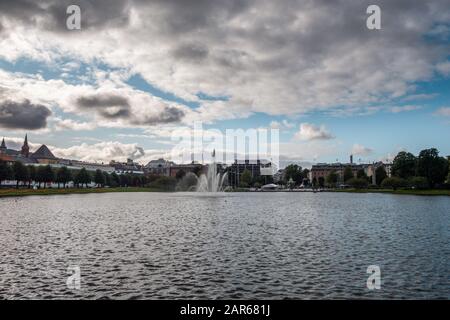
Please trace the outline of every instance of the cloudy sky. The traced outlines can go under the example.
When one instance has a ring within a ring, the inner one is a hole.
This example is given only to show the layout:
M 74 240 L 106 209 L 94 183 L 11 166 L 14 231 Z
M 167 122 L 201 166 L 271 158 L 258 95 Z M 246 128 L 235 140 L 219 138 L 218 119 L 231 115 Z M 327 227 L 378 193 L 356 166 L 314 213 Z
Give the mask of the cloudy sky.
M 205 129 L 276 128 L 280 130 L 280 150 L 282 159 L 303 162 L 346 161 L 351 153 L 363 161 L 386 159 L 405 149 L 415 153 L 424 148 L 437 147 L 443 155 L 450 155 L 450 49 L 450 0 L 417 1 L 397 0 L 374 1 L 284 0 L 234 0 L 220 1 L 198 0 L 95 0 L 45 0 L 0 0 L 0 133 L 11 147 L 16 147 L 27 132 L 33 145 L 48 144 L 57 156 L 97 161 L 120 160 L 130 157 L 142 162 L 161 156 L 168 156 L 175 142 L 170 139 L 175 129 L 185 133 L 197 121 L 203 121 Z M 381 30 L 368 30 L 366 26 L 366 10 L 370 3 L 381 6 Z M 75 3 L 81 8 L 81 30 L 68 30 L 66 8 Z

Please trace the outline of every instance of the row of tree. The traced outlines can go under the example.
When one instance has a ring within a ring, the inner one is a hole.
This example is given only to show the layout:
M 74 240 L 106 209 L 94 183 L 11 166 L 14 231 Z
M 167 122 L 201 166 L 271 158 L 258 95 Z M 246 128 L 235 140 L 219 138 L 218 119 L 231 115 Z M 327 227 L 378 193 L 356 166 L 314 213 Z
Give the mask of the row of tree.
M 285 185 L 290 185 L 291 187 L 298 186 L 309 182 L 309 170 L 305 168 L 304 170 L 301 166 L 300 166 L 296 164 L 292 164 L 290 165 L 289 165 L 285 168 L 283 177 L 282 182 Z
M 389 177 L 383 165 L 377 167 L 375 171 L 375 182 L 377 186 L 393 188 L 409 187 L 419 189 L 435 188 L 437 185 L 441 185 L 446 181 L 450 184 L 450 160 L 439 156 L 439 151 L 434 148 L 422 150 L 417 157 L 410 153 L 405 151 L 399 152 L 393 161 L 391 173 L 391 177 Z M 356 188 L 366 188 L 370 182 L 372 177 L 368 177 L 363 168 L 358 170 L 355 177 L 351 166 L 344 168 L 342 180 L 346 184 Z M 314 179 L 312 183 L 321 187 L 327 186 L 334 187 L 338 184 L 340 177 L 336 171 L 331 171 L 325 179 L 324 178 Z
M 449 172 L 450 160 L 439 156 L 439 151 L 434 148 L 422 150 L 417 157 L 411 153 L 404 151 L 398 153 L 393 162 L 392 169 L 392 176 L 408 181 L 414 178 L 422 178 L 422 182 L 425 181 L 429 188 L 433 188 L 437 185 L 443 184 L 446 180 L 450 183 L 450 176 Z M 414 179 L 414 180 L 418 181 L 418 179 Z M 404 182 L 401 179 L 400 182 Z
M 93 182 L 100 187 L 128 187 L 126 186 L 140 187 L 149 186 L 161 177 L 156 176 L 148 176 L 128 174 L 124 174 L 118 175 L 114 172 L 110 174 L 101 170 L 97 170 L 91 173 L 84 168 L 77 170 L 71 170 L 66 167 L 62 167 L 55 169 L 49 165 L 43 166 L 26 166 L 20 162 L 14 162 L 12 166 L 3 161 L 0 161 L 0 186 L 4 180 L 15 180 L 17 189 L 21 185 L 30 188 L 33 182 L 37 184 L 39 188 L 46 187 L 50 184 L 57 183 L 59 187 L 66 187 L 68 183 L 72 182 L 77 187 L 87 186 Z M 159 182 L 156 187 L 165 183 Z

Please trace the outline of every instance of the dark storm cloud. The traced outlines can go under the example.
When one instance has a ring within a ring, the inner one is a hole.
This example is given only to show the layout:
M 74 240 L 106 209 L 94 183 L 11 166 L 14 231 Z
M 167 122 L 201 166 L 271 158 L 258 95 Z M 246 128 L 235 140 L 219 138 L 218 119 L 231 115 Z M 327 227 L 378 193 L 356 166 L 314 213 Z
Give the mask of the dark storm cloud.
M 95 111 L 99 114 L 105 118 L 109 119 L 122 118 L 130 118 L 130 105 L 128 99 L 124 98 L 124 97 L 112 94 L 99 94 L 95 95 L 83 97 L 79 97 L 76 101 L 77 106 L 83 109 L 90 109 Z
M 165 106 L 161 112 L 143 117 L 138 117 L 133 114 L 131 103 L 127 98 L 113 94 L 98 94 L 76 98 L 76 104 L 78 108 L 85 110 L 90 110 L 94 111 L 105 119 L 123 119 L 134 125 L 152 125 L 179 122 L 185 115 L 184 111 L 175 107 Z
M 93 108 L 97 107 L 101 108 L 103 107 L 120 106 L 128 108 L 129 106 L 129 100 L 121 96 L 110 94 L 112 95 L 104 94 L 95 95 L 83 97 L 78 97 L 77 102 L 78 106 L 85 108 Z
M 229 20 L 234 16 L 241 13 L 251 6 L 254 0 L 232 0 L 222 1 L 200 0 L 187 1 L 185 0 L 155 0 L 151 1 L 141 0 L 134 0 L 134 4 L 156 11 L 161 20 L 161 31 L 174 34 L 184 34 L 209 27 L 216 28 L 223 21 Z
M 163 111 L 155 115 L 149 116 L 142 119 L 133 119 L 131 123 L 138 125 L 153 125 L 162 124 L 175 123 L 181 121 L 185 115 L 184 111 L 179 109 L 175 107 L 168 107 L 166 106 Z
M 13 18 L 14 20 L 18 20 L 25 24 L 55 32 L 67 32 L 66 22 L 68 15 L 66 11 L 69 5 L 77 5 L 80 7 L 82 16 L 82 30 L 87 30 L 95 28 L 99 29 L 106 27 L 119 27 L 127 25 L 129 21 L 129 17 L 130 1 L 114 0 L 74 0 L 46 0 L 42 1 L 28 0 L 0 0 L 0 16 Z
M 46 107 L 42 105 L 33 104 L 28 100 L 20 102 L 7 100 L 7 101 L 0 102 L 0 127 L 11 129 L 18 129 L 35 130 L 45 128 L 47 124 L 47 118 L 51 115 L 51 111 Z
M 136 146 L 136 149 L 130 154 L 129 154 L 127 158 L 129 158 L 133 160 L 137 160 L 142 157 L 145 156 L 145 152 L 143 148 L 141 147 Z
M 179 46 L 173 51 L 173 56 L 177 59 L 181 59 L 196 62 L 200 62 L 205 59 L 208 55 L 208 48 L 201 44 L 197 43 L 186 43 L 188 44 L 183 44 Z

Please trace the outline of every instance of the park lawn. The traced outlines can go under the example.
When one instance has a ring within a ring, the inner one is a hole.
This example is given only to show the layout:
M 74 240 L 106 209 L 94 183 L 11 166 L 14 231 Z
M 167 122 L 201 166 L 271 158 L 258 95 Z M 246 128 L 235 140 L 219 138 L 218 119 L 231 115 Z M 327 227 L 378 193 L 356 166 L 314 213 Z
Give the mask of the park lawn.
M 11 188 L 7 189 L 0 189 L 0 197 L 30 196 L 35 195 L 54 195 L 73 194 L 96 193 L 124 192 L 167 192 L 164 190 L 152 188 L 132 187 L 125 188 L 121 187 L 119 188 L 73 188 L 59 189 L 55 188 L 47 189 L 15 189 Z

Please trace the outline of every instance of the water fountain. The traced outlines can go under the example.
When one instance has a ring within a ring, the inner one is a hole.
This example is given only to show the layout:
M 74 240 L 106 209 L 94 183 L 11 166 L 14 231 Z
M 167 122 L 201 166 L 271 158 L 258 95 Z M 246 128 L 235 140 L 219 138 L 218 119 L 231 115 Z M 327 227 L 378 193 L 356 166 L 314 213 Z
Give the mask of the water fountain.
M 196 188 L 197 192 L 220 192 L 224 191 L 223 186 L 225 180 L 226 180 L 227 175 L 225 172 L 222 176 L 220 172 L 217 172 L 217 165 L 215 161 L 215 149 L 212 154 L 212 163 L 208 164 L 207 174 L 202 174 L 199 178 Z

